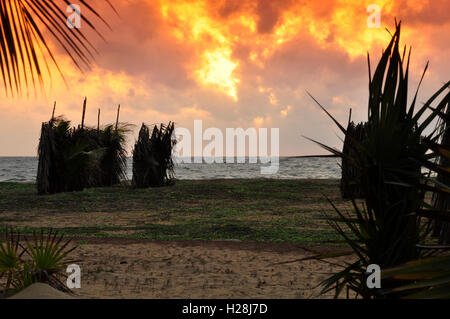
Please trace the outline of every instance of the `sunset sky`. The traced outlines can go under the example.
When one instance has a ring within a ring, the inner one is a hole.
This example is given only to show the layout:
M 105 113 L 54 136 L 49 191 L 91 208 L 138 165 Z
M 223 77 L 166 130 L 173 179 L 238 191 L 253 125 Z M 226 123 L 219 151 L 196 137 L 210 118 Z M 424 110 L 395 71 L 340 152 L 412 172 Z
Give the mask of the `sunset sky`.
M 101 0 L 92 1 L 111 26 L 112 32 L 98 23 L 107 43 L 85 30 L 99 52 L 91 69 L 81 74 L 59 46 L 52 45 L 70 87 L 68 91 L 55 71 L 52 75 L 52 82 L 47 82 L 45 95 L 16 98 L 7 97 L 2 93 L 0 104 L 0 156 L 35 156 L 37 147 L 41 122 L 49 120 L 54 100 L 57 101 L 57 114 L 63 114 L 77 125 L 80 121 L 83 97 L 88 97 L 87 124 L 94 125 L 97 119 L 97 108 L 102 108 L 102 124 L 114 122 L 117 105 L 121 104 L 121 120 L 135 124 L 175 121 L 177 126 L 192 129 L 194 120 L 201 119 L 204 127 L 232 128 L 267 127 L 280 128 L 280 155 L 325 154 L 320 148 L 302 137 L 304 135 L 341 148 L 338 130 L 306 94 L 306 90 L 316 97 L 342 124 L 347 121 L 349 108 L 353 108 L 353 119 L 365 120 L 367 115 L 368 75 L 366 55 L 369 51 L 373 68 L 391 37 L 385 29 L 394 30 L 394 17 L 402 20 L 402 44 L 412 46 L 412 61 L 410 79 L 410 92 L 414 91 L 426 62 L 431 61 L 418 101 L 423 102 L 446 81 L 450 80 L 450 0 L 391 1 L 377 0 L 304 1 L 298 0 L 200 0 L 196 1 L 158 0 L 111 0 L 119 13 L 119 17 Z M 370 4 L 378 4 L 381 8 L 381 28 L 368 28 L 366 7 Z M 136 137 L 136 132 L 129 139 L 130 146 Z

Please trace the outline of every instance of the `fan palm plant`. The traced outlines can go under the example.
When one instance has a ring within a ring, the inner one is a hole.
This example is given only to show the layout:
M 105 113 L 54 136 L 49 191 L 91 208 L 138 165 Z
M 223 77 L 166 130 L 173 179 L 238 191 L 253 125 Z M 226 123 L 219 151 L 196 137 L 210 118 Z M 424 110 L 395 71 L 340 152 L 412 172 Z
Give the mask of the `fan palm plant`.
M 75 262 L 76 261 L 67 259 L 68 255 L 78 247 L 76 246 L 68 247 L 71 241 L 70 239 L 63 241 L 64 236 L 50 229 L 45 235 L 43 230 L 39 233 L 33 233 L 33 240 L 31 241 L 26 240 L 26 252 L 30 258 L 30 262 L 26 263 L 27 268 L 24 268 L 24 274 L 31 274 L 31 276 L 20 276 L 19 278 L 29 279 L 30 277 L 37 282 L 47 283 L 53 287 L 62 291 L 70 292 L 70 289 L 65 285 L 61 279 L 65 277 L 64 273 L 68 264 Z
M 64 77 L 48 44 L 48 40 L 38 25 L 43 25 L 71 59 L 82 73 L 84 68 L 89 68 L 96 52 L 95 48 L 80 29 L 67 27 L 66 7 L 71 3 L 66 0 L 0 0 L 0 48 L 0 68 L 6 95 L 22 95 L 22 83 L 27 87 L 27 94 L 30 84 L 36 89 L 37 82 L 43 87 L 43 65 L 47 66 L 47 70 L 50 74 L 46 59 L 45 51 L 56 67 L 65 82 Z M 79 0 L 85 8 L 85 13 L 90 13 L 109 27 L 108 23 L 100 15 L 87 1 Z M 99 36 L 103 38 L 92 22 L 88 19 L 87 14 L 83 14 L 79 16 L 89 29 L 93 30 Z M 111 5 L 109 0 L 104 0 Z
M 0 291 L 7 294 L 14 293 L 19 291 L 36 282 L 47 283 L 55 288 L 65 292 L 72 292 L 62 281 L 65 277 L 65 272 L 67 265 L 77 261 L 68 259 L 68 256 L 75 250 L 77 246 L 69 247 L 71 240 L 64 240 L 63 236 L 54 231 L 50 230 L 47 232 L 42 231 L 32 234 L 32 240 L 29 240 L 12 229 L 6 228 L 4 234 L 4 240 L 0 238 L 0 278 L 6 274 L 6 282 Z M 25 245 L 21 244 L 25 241 Z
M 352 199 L 354 212 L 350 214 L 342 212 L 333 205 L 338 216 L 329 218 L 330 223 L 352 249 L 349 253 L 356 255 L 355 261 L 342 264 L 343 269 L 323 282 L 323 293 L 336 289 L 336 296 L 346 287 L 364 298 L 380 297 L 377 290 L 369 289 L 366 285 L 366 267 L 370 264 L 378 264 L 383 270 L 421 257 L 421 252 L 417 245 L 423 242 L 429 233 L 429 224 L 422 222 L 419 213 L 425 204 L 424 197 L 425 191 L 430 189 L 430 179 L 421 172 L 422 165 L 430 164 L 430 159 L 437 156 L 436 152 L 429 153 L 430 148 L 440 135 L 433 131 L 427 134 L 426 130 L 450 100 L 450 92 L 444 94 L 450 86 L 450 82 L 446 83 L 425 103 L 416 109 L 417 90 L 409 107 L 407 102 L 410 50 L 406 58 L 406 48 L 401 56 L 399 49 L 401 23 L 396 24 L 396 30 L 387 48 L 384 52 L 372 78 L 369 57 L 369 88 L 368 121 L 365 131 L 365 139 L 357 140 L 340 124 L 313 98 L 352 143 L 349 144 L 353 151 L 346 154 L 318 142 L 324 148 L 345 160 L 360 172 L 357 176 L 356 182 L 364 199 L 363 205 L 358 204 Z M 390 279 L 386 279 L 382 282 L 383 288 L 395 288 L 403 283 Z M 425 113 L 442 94 L 442 99 L 438 102 L 434 112 Z M 322 254 L 318 259 L 327 258 Z M 419 87 L 425 73 L 425 68 Z
M 22 256 L 25 251 L 23 247 L 20 243 L 20 236 L 9 229 L 6 229 L 5 234 L 5 238 L 4 242 L 0 242 L 0 278 L 6 275 L 6 284 L 5 286 L 6 290 L 10 288 L 13 283 L 14 279 L 22 261 Z

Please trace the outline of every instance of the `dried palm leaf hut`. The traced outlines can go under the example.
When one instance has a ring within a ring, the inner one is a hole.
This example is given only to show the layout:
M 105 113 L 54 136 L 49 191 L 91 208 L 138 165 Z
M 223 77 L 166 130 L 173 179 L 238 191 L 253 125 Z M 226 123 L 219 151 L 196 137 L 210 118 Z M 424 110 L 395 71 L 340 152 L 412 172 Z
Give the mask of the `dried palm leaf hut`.
M 342 198 L 346 199 L 357 198 L 362 198 L 362 194 L 360 188 L 357 183 L 359 171 L 352 164 L 348 158 L 356 158 L 358 150 L 355 143 L 361 142 L 364 137 L 366 127 L 367 123 L 359 123 L 356 125 L 350 120 L 347 129 L 347 133 L 345 138 L 342 152 L 344 156 L 342 159 L 341 172 L 341 182 L 340 186 L 341 194 Z
M 88 187 L 94 187 L 108 186 L 120 183 L 126 176 L 126 164 L 125 135 L 128 131 L 127 125 L 117 126 L 109 125 L 101 130 L 99 126 L 95 129 L 84 126 L 84 115 L 82 123 L 79 127 L 71 127 L 71 122 L 61 117 L 56 118 L 52 117 L 50 121 L 42 124 L 41 133 L 38 150 L 39 162 L 37 176 L 37 188 L 39 194 L 48 194 L 71 191 L 78 191 Z M 85 105 L 83 109 L 84 114 Z
M 49 194 L 68 191 L 82 190 L 87 186 L 95 184 L 97 179 L 96 173 L 100 165 L 99 159 L 104 151 L 92 142 L 96 142 L 89 137 L 89 130 L 79 127 L 78 128 L 72 127 L 70 122 L 60 117 L 42 124 L 41 136 L 38 149 L 39 160 L 37 178 L 37 186 L 39 194 Z
M 173 151 L 176 141 L 173 137 L 174 127 L 174 123 L 170 121 L 168 125 L 160 124 L 160 126 L 155 125 L 150 133 L 149 128 L 143 123 L 139 133 L 138 141 L 135 144 L 133 152 L 133 173 L 132 184 L 136 187 L 140 188 L 166 186 L 174 183 L 174 172 Z

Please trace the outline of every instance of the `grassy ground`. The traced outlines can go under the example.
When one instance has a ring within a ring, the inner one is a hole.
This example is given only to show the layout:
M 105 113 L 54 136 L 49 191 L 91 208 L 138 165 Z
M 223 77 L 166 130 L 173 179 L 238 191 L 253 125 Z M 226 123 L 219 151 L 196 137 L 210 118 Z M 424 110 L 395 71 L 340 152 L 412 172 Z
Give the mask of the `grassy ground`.
M 42 227 L 50 227 L 63 232 L 69 237 L 122 238 L 169 240 L 224 240 L 270 242 L 290 242 L 308 245 L 334 245 L 339 239 L 323 219 L 325 213 L 332 213 L 331 205 L 325 200 L 325 195 L 333 201 L 338 207 L 349 208 L 349 204 L 339 199 L 338 180 L 262 180 L 227 180 L 179 181 L 172 187 L 139 190 L 126 186 L 89 189 L 79 192 L 57 194 L 49 196 L 37 196 L 35 184 L 7 183 L 0 183 L 0 226 L 15 226 L 22 232 L 31 232 Z

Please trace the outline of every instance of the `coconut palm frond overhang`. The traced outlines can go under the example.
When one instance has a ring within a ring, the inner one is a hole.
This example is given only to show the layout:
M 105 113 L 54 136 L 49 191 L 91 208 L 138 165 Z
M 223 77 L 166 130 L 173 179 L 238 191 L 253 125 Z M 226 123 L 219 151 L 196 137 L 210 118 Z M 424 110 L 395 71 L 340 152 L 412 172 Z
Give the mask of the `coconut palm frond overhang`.
M 31 86 L 36 96 L 36 87 L 38 83 L 43 90 L 43 72 L 45 68 L 51 77 L 50 70 L 46 55 L 52 61 L 67 86 L 67 83 L 51 49 L 46 35 L 39 25 L 43 25 L 55 41 L 71 59 L 80 72 L 90 68 L 92 62 L 95 58 L 94 54 L 98 53 L 93 44 L 89 41 L 84 32 L 80 28 L 68 26 L 68 17 L 65 12 L 67 7 L 72 4 L 66 0 L 0 0 L 0 68 L 4 89 L 7 96 L 22 95 L 23 84 L 28 95 Z M 100 38 L 104 39 L 96 26 L 99 21 L 109 28 L 111 27 L 89 3 L 93 1 L 80 0 L 84 14 L 78 16 L 87 29 L 97 34 Z M 114 9 L 109 0 L 103 0 L 106 2 Z M 94 16 L 91 20 L 88 15 Z

